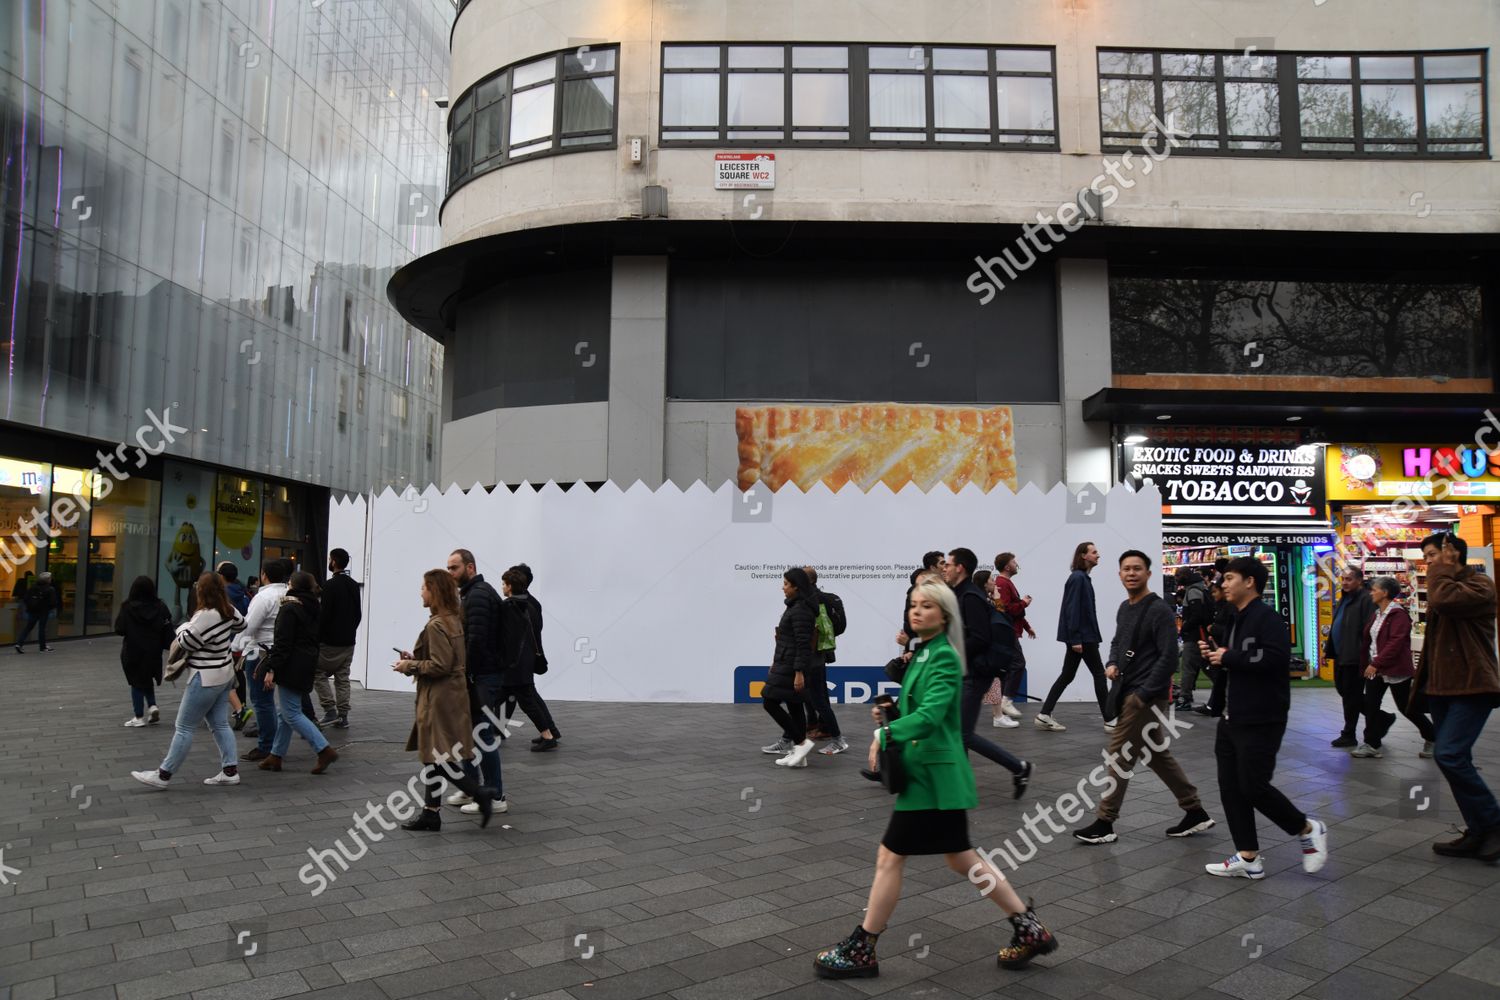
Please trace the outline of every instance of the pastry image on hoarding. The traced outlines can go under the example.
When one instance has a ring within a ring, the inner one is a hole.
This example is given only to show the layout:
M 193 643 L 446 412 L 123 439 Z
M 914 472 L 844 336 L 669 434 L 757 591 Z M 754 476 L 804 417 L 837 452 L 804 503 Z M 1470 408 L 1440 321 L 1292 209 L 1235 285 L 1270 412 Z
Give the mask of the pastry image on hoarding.
M 805 490 L 820 481 L 835 491 L 850 483 L 865 491 L 881 481 L 894 491 L 912 481 L 924 492 L 941 483 L 956 491 L 973 482 L 986 492 L 1001 484 L 1016 490 L 1017 477 L 1011 408 L 892 404 L 788 405 L 736 408 L 739 464 L 738 486 L 745 490 L 760 482 L 775 490 L 790 482 Z

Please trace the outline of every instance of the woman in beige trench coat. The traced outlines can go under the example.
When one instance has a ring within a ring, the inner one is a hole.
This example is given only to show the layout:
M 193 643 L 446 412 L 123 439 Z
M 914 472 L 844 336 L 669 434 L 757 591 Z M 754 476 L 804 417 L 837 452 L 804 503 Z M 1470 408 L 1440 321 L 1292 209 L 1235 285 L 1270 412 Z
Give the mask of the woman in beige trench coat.
M 444 569 L 436 569 L 425 572 L 420 597 L 431 614 L 411 653 L 406 651 L 392 669 L 416 679 L 415 719 L 405 749 L 418 752 L 425 767 L 426 805 L 420 814 L 402 827 L 408 830 L 441 830 L 441 774 L 480 805 L 481 827 L 488 825 L 492 814 L 493 792 L 464 775 L 459 764 L 473 754 L 473 736 L 465 668 L 465 643 L 462 612 L 456 584 Z

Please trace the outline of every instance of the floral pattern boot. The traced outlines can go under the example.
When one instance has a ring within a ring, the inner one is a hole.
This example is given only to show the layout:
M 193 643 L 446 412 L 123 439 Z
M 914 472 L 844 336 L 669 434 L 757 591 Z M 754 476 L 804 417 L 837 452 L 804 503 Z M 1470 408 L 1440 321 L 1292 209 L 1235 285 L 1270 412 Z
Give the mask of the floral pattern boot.
M 839 979 L 846 978 L 864 978 L 878 976 L 879 972 L 876 945 L 879 935 L 872 935 L 865 931 L 861 925 L 857 925 L 849 937 L 830 948 L 819 952 L 815 959 L 815 968 L 819 977 Z
M 998 964 L 1003 968 L 1015 970 L 1025 968 L 1034 957 L 1051 953 L 1057 949 L 1058 943 L 1054 936 L 1040 923 L 1034 912 L 1034 903 L 1028 899 L 1028 907 L 1024 912 L 1009 917 L 1015 931 L 1010 945 L 1000 949 L 997 956 Z

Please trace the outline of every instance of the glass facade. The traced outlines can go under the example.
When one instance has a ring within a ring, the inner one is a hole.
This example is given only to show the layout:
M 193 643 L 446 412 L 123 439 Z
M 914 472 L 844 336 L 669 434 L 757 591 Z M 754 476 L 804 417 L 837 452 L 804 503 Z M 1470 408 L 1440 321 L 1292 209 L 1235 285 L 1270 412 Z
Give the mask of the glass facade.
M 435 101 L 446 93 L 447 41 L 455 8 L 448 0 L 328 0 L 310 4 L 263 0 L 14 0 L 0 19 L 0 313 L 8 375 L 0 384 L 0 419 L 106 442 L 149 425 L 148 409 L 186 428 L 166 449 L 169 455 L 350 491 L 435 479 L 434 417 L 439 411 L 441 346 L 403 322 L 386 300 L 385 287 L 395 268 L 438 247 L 437 204 L 444 182 L 445 122 Z

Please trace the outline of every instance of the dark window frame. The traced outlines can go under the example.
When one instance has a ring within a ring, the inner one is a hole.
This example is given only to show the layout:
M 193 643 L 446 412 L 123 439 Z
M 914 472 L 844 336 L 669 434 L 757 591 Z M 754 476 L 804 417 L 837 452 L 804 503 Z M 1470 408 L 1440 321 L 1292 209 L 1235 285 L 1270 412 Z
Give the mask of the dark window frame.
M 746 42 L 674 41 L 662 43 L 658 82 L 658 141 L 661 148 L 755 149 L 760 148 L 921 149 L 1060 152 L 1057 46 L 1004 44 L 911 43 L 819 41 L 775 42 Z M 783 123 L 781 127 L 731 127 L 728 122 L 728 78 L 731 73 L 781 73 L 783 80 Z M 871 75 L 904 75 L 924 77 L 925 124 L 922 128 L 871 127 L 869 102 Z M 793 94 L 797 74 L 842 74 L 848 79 L 848 127 L 800 126 L 793 117 Z M 987 80 L 990 125 L 987 129 L 938 128 L 934 120 L 935 76 L 974 76 Z M 1047 79 L 1051 84 L 1053 129 L 1000 129 L 997 84 L 1007 78 Z M 717 124 L 665 126 L 666 77 L 679 74 L 716 75 L 719 83 Z M 743 47 L 781 47 L 784 61 L 780 68 L 729 67 L 728 49 Z M 986 52 L 986 70 L 935 69 L 932 49 L 968 49 Z M 922 50 L 922 67 L 906 69 L 870 69 L 870 49 L 904 48 L 911 52 Z M 718 67 L 667 68 L 666 50 L 670 48 L 715 48 L 719 50 Z M 799 67 L 793 62 L 795 48 L 843 48 L 848 51 L 847 67 Z M 997 69 L 997 51 L 1046 52 L 1051 64 L 1050 72 Z M 934 137 L 938 134 L 986 134 L 987 142 L 939 141 Z M 924 140 L 878 140 L 873 137 L 881 132 L 902 133 L 924 131 Z M 795 139 L 797 133 L 820 132 L 848 135 L 848 139 Z M 1050 141 L 1018 142 L 1000 141 L 999 135 L 1051 136 Z M 713 139 L 672 139 L 672 132 L 718 132 Z M 741 133 L 763 131 L 767 138 L 729 138 L 729 132 Z
M 589 46 L 590 53 L 612 53 L 609 69 L 588 70 L 567 65 L 579 51 L 576 47 L 533 55 L 506 65 L 478 80 L 451 103 L 447 126 L 449 153 L 446 199 L 473 179 L 508 165 L 559 155 L 618 148 L 620 73 L 620 45 L 616 44 Z M 514 155 L 511 150 L 511 116 L 515 96 L 548 86 L 553 86 L 552 126 L 546 146 Z M 609 129 L 563 130 L 564 96 L 567 84 L 606 78 L 612 79 L 611 116 Z M 483 160 L 474 160 L 475 131 L 481 111 L 499 115 L 499 142 Z M 553 75 L 515 89 L 512 84 L 514 69 L 552 58 Z M 461 134 L 467 151 L 468 167 L 460 170 L 453 154 L 456 139 Z M 477 105 L 482 90 L 486 101 L 482 106 Z
M 1488 49 L 1399 50 L 1278 50 L 1256 51 L 1256 57 L 1277 59 L 1273 75 L 1261 77 L 1225 73 L 1225 58 L 1245 58 L 1245 51 L 1182 47 L 1096 47 L 1095 68 L 1101 91 L 1105 80 L 1150 81 L 1153 93 L 1153 113 L 1164 122 L 1164 82 L 1213 81 L 1216 90 L 1218 132 L 1192 135 L 1173 149 L 1174 155 L 1316 159 L 1489 160 Z M 1227 133 L 1226 83 L 1270 83 L 1276 85 L 1280 125 L 1276 149 L 1234 148 L 1231 143 L 1272 141 L 1268 137 Z M 1430 85 L 1474 83 L 1479 88 L 1480 135 L 1476 137 L 1431 139 L 1427 134 L 1426 89 Z M 1362 96 L 1364 85 L 1413 85 L 1417 128 L 1414 139 L 1366 136 L 1363 129 Z M 1300 87 L 1306 83 L 1349 87 L 1353 136 L 1302 138 Z M 1427 77 L 1424 60 L 1452 56 L 1479 57 L 1479 77 Z M 1361 77 L 1360 58 L 1412 58 L 1412 78 Z M 1172 55 L 1216 56 L 1213 76 L 1195 76 L 1162 72 L 1163 56 Z M 1299 58 L 1349 59 L 1350 68 L 1348 77 L 1300 77 Z M 1099 59 L 1105 55 L 1145 55 L 1152 59 L 1151 73 L 1102 72 Z M 1100 116 L 1101 148 L 1110 153 L 1140 146 L 1142 135 L 1106 130 L 1101 105 Z M 1398 143 L 1413 146 L 1410 150 L 1369 149 Z M 1188 142 L 1216 140 L 1219 147 L 1189 146 Z M 1441 149 L 1446 146 L 1470 145 L 1477 142 L 1481 149 Z M 1334 145 L 1351 145 L 1353 149 L 1335 149 Z M 1157 139 L 1154 143 L 1159 149 L 1164 140 Z

